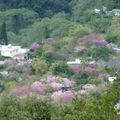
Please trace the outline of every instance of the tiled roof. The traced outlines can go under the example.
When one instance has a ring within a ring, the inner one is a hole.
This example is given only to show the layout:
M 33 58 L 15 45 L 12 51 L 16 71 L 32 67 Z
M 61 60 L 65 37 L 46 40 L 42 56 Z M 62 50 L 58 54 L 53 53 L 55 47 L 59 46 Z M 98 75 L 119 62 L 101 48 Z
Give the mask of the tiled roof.
M 20 58 L 26 55 L 22 54 L 18 54 L 13 57 L 15 57 Z

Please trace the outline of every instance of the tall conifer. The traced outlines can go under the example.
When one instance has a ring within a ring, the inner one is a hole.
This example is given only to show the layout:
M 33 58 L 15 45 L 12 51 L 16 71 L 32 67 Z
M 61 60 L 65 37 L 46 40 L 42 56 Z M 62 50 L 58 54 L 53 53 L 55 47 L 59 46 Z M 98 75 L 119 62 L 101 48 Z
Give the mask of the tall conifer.
M 8 42 L 6 30 L 6 25 L 5 21 L 2 23 L 0 36 L 1 42 L 3 44 L 8 45 Z

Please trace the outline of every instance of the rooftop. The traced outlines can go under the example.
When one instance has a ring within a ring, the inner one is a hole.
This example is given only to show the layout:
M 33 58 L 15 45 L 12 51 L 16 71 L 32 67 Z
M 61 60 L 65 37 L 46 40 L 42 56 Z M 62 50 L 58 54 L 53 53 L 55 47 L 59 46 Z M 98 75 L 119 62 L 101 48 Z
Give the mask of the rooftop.
M 120 12 L 120 9 L 113 9 L 112 12 Z
M 15 57 L 20 58 L 26 55 L 22 54 L 18 54 L 13 57 Z

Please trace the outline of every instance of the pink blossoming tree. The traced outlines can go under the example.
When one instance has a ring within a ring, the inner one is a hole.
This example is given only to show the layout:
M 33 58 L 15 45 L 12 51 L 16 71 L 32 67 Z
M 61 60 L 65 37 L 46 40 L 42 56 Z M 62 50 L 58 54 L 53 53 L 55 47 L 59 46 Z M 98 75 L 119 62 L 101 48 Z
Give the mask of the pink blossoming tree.
M 82 86 L 82 88 L 88 91 L 92 89 L 93 89 L 97 92 L 101 92 L 101 91 L 100 87 L 95 86 L 97 85 L 89 84 L 84 84 L 86 85 Z
M 53 100 L 57 102 L 60 101 L 64 103 L 70 102 L 69 101 L 73 98 L 81 98 L 81 97 L 78 93 L 74 93 L 70 91 L 63 92 L 61 91 L 57 91 L 59 92 L 55 92 L 50 96 L 54 99 Z
M 101 37 L 97 34 L 91 34 L 93 35 L 88 35 L 83 37 L 83 38 L 80 39 L 85 41 L 86 40 L 91 40 L 95 45 L 102 46 L 106 46 L 108 44 L 106 40 Z
M 32 43 L 30 47 L 30 49 L 35 50 L 39 48 L 41 46 L 37 43 Z
M 35 82 L 30 86 L 32 91 L 35 92 L 42 94 L 44 94 L 45 86 L 45 85 L 38 81 Z
M 70 65 L 70 67 L 73 72 L 74 73 L 78 72 L 79 70 L 80 72 L 81 66 L 82 65 Z

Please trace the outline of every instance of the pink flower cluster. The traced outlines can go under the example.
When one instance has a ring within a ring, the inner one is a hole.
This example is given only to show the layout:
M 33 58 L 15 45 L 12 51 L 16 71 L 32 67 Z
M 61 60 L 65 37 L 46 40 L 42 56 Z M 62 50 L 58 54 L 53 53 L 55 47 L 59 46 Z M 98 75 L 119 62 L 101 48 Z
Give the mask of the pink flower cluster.
M 43 94 L 45 89 L 45 85 L 38 81 L 35 82 L 30 86 L 32 91 Z
M 108 74 L 99 74 L 98 79 L 99 80 L 103 81 L 107 81 L 109 76 Z
M 64 86 L 64 87 L 70 87 L 73 86 L 75 83 L 74 81 L 72 81 L 66 78 L 62 78 L 57 76 L 53 76 L 53 75 L 48 76 L 47 78 L 40 79 L 40 82 L 45 83 L 45 84 L 50 84 L 51 85 L 52 83 L 59 83 L 59 84 L 62 87 Z M 56 84 L 58 86 L 58 84 Z M 55 85 L 55 84 L 54 84 Z
M 94 64 L 84 63 L 86 64 L 78 65 L 69 65 L 69 66 L 73 72 L 74 73 L 79 72 L 77 71 L 83 70 L 90 74 L 94 74 L 98 72 L 96 68 L 96 65 Z
M 45 52 L 54 52 L 54 50 L 52 49 L 49 49 L 45 50 Z
M 31 69 L 29 68 L 25 68 L 27 67 L 23 68 L 23 72 L 28 73 L 32 72 L 31 71 Z
M 25 86 L 25 85 L 21 87 L 13 88 L 15 89 L 11 90 L 11 94 L 12 93 L 19 96 L 24 96 L 28 94 L 36 93 L 39 94 L 44 95 L 44 91 L 46 88 L 46 86 L 38 81 L 34 82 L 33 84 Z
M 59 83 L 53 83 L 53 82 L 49 85 L 57 91 L 61 90 L 61 88 L 63 85 Z
M 89 74 L 96 74 L 98 72 L 96 68 L 90 67 L 85 67 L 84 70 L 85 71 Z
M 98 87 L 95 85 L 89 84 L 87 84 L 82 87 L 82 88 L 88 91 L 92 89 L 93 89 L 97 92 L 101 92 L 101 91 L 100 87 Z
M 73 98 L 81 98 L 81 97 L 78 93 L 74 93 L 70 91 L 63 92 L 61 91 L 56 91 L 58 92 L 54 92 L 51 96 L 54 100 L 54 101 L 58 102 L 56 101 L 60 101 L 64 103 L 70 102 L 69 101 Z
M 31 49 L 35 50 L 39 48 L 41 46 L 37 43 L 32 43 L 30 47 L 30 49 Z
M 81 66 L 82 65 L 71 65 L 69 66 L 74 73 L 78 72 L 79 70 L 80 72 Z
M 57 77 L 52 75 L 51 75 L 46 78 L 41 79 L 38 81 L 36 81 L 30 85 L 25 86 L 25 84 L 23 87 L 13 88 L 15 89 L 11 90 L 11 94 L 12 93 L 21 97 L 22 96 L 24 96 L 28 94 L 32 95 L 32 94 L 43 96 L 45 97 L 46 95 L 46 90 L 49 91 L 49 87 L 47 86 L 51 86 L 56 92 L 54 93 L 60 93 L 62 87 L 70 87 L 74 85 L 74 82 L 66 78 Z M 68 97 L 69 99 L 67 100 L 71 99 L 69 98 L 70 94 L 69 92 Z M 64 92 L 64 96 L 66 95 Z M 56 95 L 57 96 L 60 94 Z
M 5 65 L 12 66 L 10 67 L 15 67 L 17 64 L 17 62 L 9 59 L 5 59 L 4 61 Z
M 88 94 L 88 91 L 86 90 L 81 90 L 77 92 L 80 94 Z
M 43 39 L 43 44 L 46 44 L 54 40 L 53 38 L 48 38 L 44 40 Z
M 104 46 L 108 44 L 106 40 L 102 38 L 97 34 L 98 35 L 94 34 L 91 34 L 93 35 L 88 35 L 83 37 L 83 38 L 80 39 L 83 40 L 92 40 L 92 41 L 94 44 L 100 46 L 98 45 L 103 46 Z
M 11 94 L 12 93 L 19 96 L 23 96 L 29 93 L 30 92 L 28 86 L 21 86 L 23 87 L 13 88 L 15 89 L 11 90 Z

